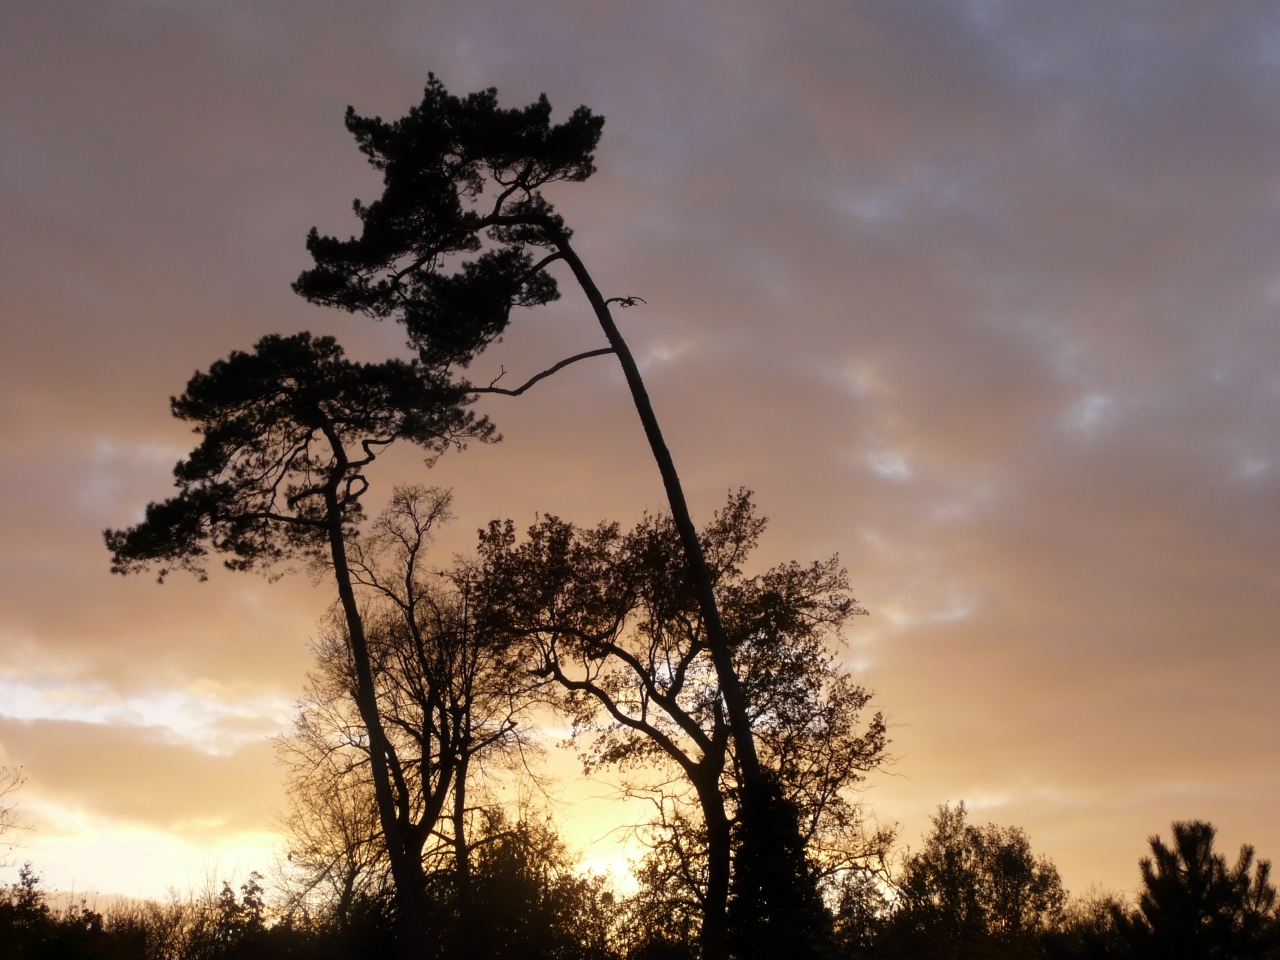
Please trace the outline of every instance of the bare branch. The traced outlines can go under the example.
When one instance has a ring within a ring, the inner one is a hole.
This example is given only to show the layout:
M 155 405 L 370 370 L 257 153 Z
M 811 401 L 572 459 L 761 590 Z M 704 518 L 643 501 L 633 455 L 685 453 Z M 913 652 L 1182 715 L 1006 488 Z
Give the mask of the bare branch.
M 561 369 L 571 364 L 584 359 L 614 353 L 613 347 L 607 347 L 585 352 L 566 359 L 559 362 L 550 368 L 536 375 L 521 386 L 513 390 L 498 388 L 493 385 L 505 374 L 505 370 L 486 387 L 469 387 L 468 392 L 479 394 L 489 393 L 510 396 L 519 396 L 539 381 L 557 372 Z
M 553 262 L 564 259 L 563 253 L 557 252 L 548 255 L 540 261 L 532 266 L 525 276 L 527 278 L 535 276 L 537 273 Z

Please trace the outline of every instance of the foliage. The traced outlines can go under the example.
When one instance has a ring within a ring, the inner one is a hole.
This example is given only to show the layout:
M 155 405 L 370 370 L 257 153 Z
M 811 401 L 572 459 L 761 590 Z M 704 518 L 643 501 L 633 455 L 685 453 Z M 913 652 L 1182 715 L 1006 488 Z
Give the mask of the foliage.
M 485 633 L 474 621 L 469 567 L 464 563 L 440 574 L 427 567 L 425 553 L 435 527 L 450 517 L 448 491 L 400 486 L 367 537 L 350 545 L 350 565 L 361 599 L 377 711 L 384 725 L 400 818 L 410 826 L 427 881 L 444 872 L 465 896 L 469 878 L 467 827 L 478 811 L 468 801 L 468 787 L 523 761 L 537 747 L 520 721 L 536 702 L 536 686 L 509 649 Z M 369 737 L 352 691 L 359 685 L 345 620 L 335 615 L 316 645 L 317 669 L 312 672 L 291 733 L 280 741 L 280 753 L 290 769 L 290 877 L 297 902 L 343 914 L 360 899 L 387 882 L 386 850 L 378 820 L 368 812 L 372 799 Z
M 1092 891 L 1083 897 L 1075 898 L 1067 904 L 1057 929 L 1047 932 L 1041 942 L 1042 954 L 1047 960 L 1131 960 L 1132 954 L 1116 919 L 1128 917 L 1129 908 L 1125 900 L 1114 894 Z
M 174 417 L 193 423 L 202 443 L 173 469 L 179 495 L 147 507 L 144 522 L 125 530 L 107 530 L 104 538 L 113 555 L 113 572 L 134 573 L 159 563 L 160 580 L 175 566 L 205 576 L 204 560 L 210 549 L 226 555 L 226 567 L 241 571 L 299 556 L 311 561 L 323 557 L 334 520 L 350 531 L 361 517 L 360 498 L 369 486 L 363 471 L 376 457 L 376 450 L 403 438 L 436 455 L 451 444 L 492 437 L 489 422 L 464 410 L 464 396 L 414 364 L 393 360 L 371 365 L 347 361 L 334 339 L 302 333 L 290 337 L 266 336 L 248 353 L 237 351 L 191 378 L 184 393 L 170 402 Z
M 742 569 L 763 530 L 747 492 L 739 492 L 702 532 L 702 542 L 762 755 L 773 771 L 778 791 L 758 823 L 742 826 L 740 771 L 702 613 L 674 522 L 668 516 L 648 517 L 628 533 L 613 523 L 584 530 L 549 516 L 536 523 L 520 543 L 511 524 L 493 523 L 481 538 L 481 589 L 486 618 L 525 649 L 534 670 L 558 684 L 587 768 L 614 767 L 630 778 L 630 790 L 653 798 L 660 817 L 651 832 L 654 852 L 643 873 L 649 880 L 647 914 L 662 918 L 663 938 L 674 941 L 701 926 L 705 951 L 708 937 L 724 937 L 731 844 L 742 850 L 744 830 L 777 831 L 795 844 L 781 863 L 760 861 L 755 881 L 762 891 L 797 865 L 805 877 L 792 879 L 810 891 L 809 919 L 823 914 L 816 890 L 820 878 L 834 876 L 865 854 L 859 809 L 848 793 L 882 759 L 887 736 L 880 715 L 863 728 L 858 719 L 870 696 L 838 669 L 833 653 L 845 618 L 860 612 L 837 561 L 783 565 L 752 577 Z M 742 927 L 755 929 L 751 911 L 741 911 Z M 787 850 L 782 836 L 763 846 Z
M 617 955 L 614 945 L 620 935 L 620 906 L 603 877 L 581 872 L 549 819 L 526 815 L 513 820 L 496 804 L 481 809 L 469 844 L 470 860 L 469 914 L 463 914 L 455 872 L 440 860 L 428 883 L 431 923 L 423 960 L 452 960 L 455 956 L 483 960 L 516 957 L 544 960 L 609 960 Z M 368 874 L 367 882 L 349 907 L 334 900 L 316 904 L 329 937 L 370 930 L 370 925 L 390 928 L 387 919 L 369 915 L 369 906 L 388 901 L 385 887 L 391 880 L 385 869 Z M 297 911 L 298 901 L 291 897 L 288 902 Z
M 204 577 L 204 559 L 210 549 L 230 556 L 224 563 L 231 569 L 271 568 L 280 561 L 299 556 L 332 572 L 346 629 L 345 641 L 355 677 L 351 689 L 369 744 L 367 754 L 382 836 L 396 880 L 399 920 L 405 926 L 402 953 L 414 954 L 426 921 L 420 853 L 435 816 L 426 816 L 426 826 L 410 820 L 410 803 L 392 743 L 380 718 L 370 647 L 354 592 L 348 551 L 354 546 L 368 480 L 364 471 L 387 445 L 406 439 L 436 456 L 448 446 L 491 437 L 491 425 L 464 410 L 465 396 L 415 363 L 358 364 L 345 360 L 335 341 L 303 333 L 291 337 L 265 336 L 252 354 L 237 352 L 191 379 L 184 394 L 170 403 L 176 417 L 195 422 L 203 441 L 174 471 L 180 494 L 164 502 L 149 504 L 143 522 L 129 529 L 104 532 L 115 572 L 126 574 L 159 564 L 161 582 L 172 565 Z
M 258 877 L 201 898 L 96 912 L 83 903 L 52 908 L 29 865 L 0 897 L 0 958 L 144 957 L 170 960 L 407 955 L 416 957 L 665 958 L 703 957 L 812 956 L 1008 957 L 1259 958 L 1280 956 L 1280 920 L 1269 865 L 1245 846 L 1233 867 L 1215 852 L 1209 823 L 1174 823 L 1172 847 L 1153 836 L 1137 908 L 1100 898 L 1067 907 L 1058 873 L 1018 828 L 969 825 L 965 807 L 941 807 L 922 851 L 906 856 L 896 875 L 885 866 L 890 834 L 867 829 L 854 788 L 885 756 L 884 721 L 858 722 L 869 694 L 836 666 L 842 621 L 859 611 L 836 560 L 745 575 L 744 564 L 763 528 L 744 493 L 698 532 L 635 363 L 608 310 L 637 300 L 600 294 L 543 188 L 590 177 L 603 120 L 584 107 L 554 126 L 546 96 L 521 109 L 499 109 L 494 89 L 455 98 L 432 76 L 420 105 L 392 123 L 347 112 L 346 126 L 384 181 L 380 199 L 353 205 L 362 233 L 345 241 L 311 232 L 306 243 L 315 263 L 293 285 L 309 301 L 403 323 L 417 361 L 353 364 L 330 337 L 269 337 L 195 375 L 171 406 L 203 439 L 175 469 L 178 496 L 148 506 L 142 524 L 104 532 L 116 572 L 188 570 L 203 578 L 210 552 L 234 570 L 273 569 L 294 558 L 333 569 L 341 598 L 291 744 L 294 779 L 289 895 L 273 913 Z M 568 363 L 605 353 L 617 354 L 667 490 L 673 516 L 583 530 L 547 516 L 519 544 L 510 523 L 483 533 L 480 565 L 459 563 L 441 580 L 421 568 L 421 550 L 448 503 L 437 491 L 399 489 L 369 538 L 359 538 L 366 468 L 388 444 L 407 439 L 433 459 L 451 445 L 494 439 L 492 424 L 465 409 L 480 392 L 517 394 Z M 467 797 L 470 779 L 530 746 L 516 720 L 536 696 L 536 678 L 558 685 L 586 766 L 623 771 L 629 791 L 655 801 L 638 895 L 620 905 L 600 878 L 579 873 L 548 823 L 508 819 Z M 546 304 L 560 295 L 548 266 L 565 261 L 588 298 L 610 345 L 563 361 L 513 391 L 454 378 L 505 332 L 513 308 Z M 0 802 L 0 836 L 12 825 L 12 807 Z M 17 782 L 0 776 L 0 801 Z
M 581 106 L 564 123 L 552 125 L 547 97 L 520 109 L 499 109 L 493 88 L 461 98 L 449 94 L 433 75 L 421 103 L 396 122 L 360 116 L 348 107 L 345 124 L 370 163 L 383 174 L 384 194 L 371 204 L 354 203 L 362 234 L 344 241 L 311 231 L 306 244 L 316 266 L 302 273 L 293 288 L 309 301 L 402 322 L 425 367 L 435 372 L 466 364 L 505 331 L 512 307 L 544 304 L 558 297 L 556 282 L 545 270 L 546 261 L 535 264 L 528 248 L 548 247 L 569 232 L 541 191 L 555 181 L 584 181 L 594 172 L 593 155 L 604 121 Z M 482 251 L 482 235 L 491 245 Z
M 558 296 L 554 282 L 544 269 L 557 260 L 566 264 L 586 296 L 609 346 L 566 358 L 514 390 L 463 385 L 472 392 L 517 395 L 568 364 L 607 352 L 617 356 L 663 481 L 693 591 L 704 624 L 705 644 L 719 687 L 719 699 L 734 741 L 740 807 L 759 806 L 742 820 L 760 826 L 740 832 L 741 844 L 774 843 L 772 849 L 751 854 L 760 862 L 778 864 L 806 849 L 795 818 L 785 836 L 776 829 L 776 791 L 760 762 L 744 693 L 717 603 L 714 579 L 635 359 L 613 319 L 608 305 L 634 306 L 640 297 L 604 297 L 570 241 L 570 232 L 541 190 L 554 181 L 581 181 L 590 176 L 603 120 L 580 106 L 564 124 L 552 126 L 547 98 L 520 110 L 499 110 L 493 89 L 461 99 L 450 95 L 433 76 L 420 105 L 394 124 L 347 113 L 347 126 L 372 164 L 384 174 L 384 195 L 372 204 L 354 204 L 363 234 L 343 242 L 312 231 L 307 242 L 316 266 L 300 275 L 294 289 L 311 301 L 402 322 L 424 367 L 447 378 L 501 336 L 513 307 L 543 304 Z M 725 744 L 712 743 L 700 762 L 704 797 L 723 762 Z M 762 898 L 742 909 L 750 916 L 796 899 L 780 889 L 771 894 L 753 884 L 748 889 Z M 798 861 L 760 875 L 765 885 L 810 873 L 806 863 Z M 723 844 L 727 831 L 713 814 L 707 833 L 713 848 Z M 723 937 L 704 938 L 704 952 L 713 960 L 724 958 Z M 769 920 L 771 931 L 792 923 L 798 936 L 805 920 L 778 915 Z M 728 872 L 716 866 L 709 881 L 719 900 Z M 550 250 L 536 263 L 530 250 Z
M 1216 829 L 1205 821 L 1179 821 L 1172 824 L 1172 844 L 1166 845 L 1158 835 L 1148 838 L 1152 854 L 1139 862 L 1142 886 L 1135 907 L 1115 897 L 1091 897 L 1074 906 L 1059 930 L 1044 938 L 1045 955 L 1053 960 L 1156 960 L 1260 960 L 1280 957 L 1280 908 L 1270 876 L 1270 861 L 1255 861 L 1253 847 L 1244 844 L 1233 867 L 1213 849 Z
M 878 949 L 890 956 L 942 958 L 998 957 L 1037 957 L 1040 937 L 1059 923 L 1067 897 L 1055 866 L 1046 858 L 1033 856 L 1026 833 L 1017 827 L 977 826 L 969 823 L 967 810 L 962 802 L 953 808 L 944 804 L 933 818 L 933 829 L 920 851 L 908 855 L 894 884 L 896 900 L 879 939 Z
M 1034 855 L 1019 828 L 971 825 L 962 805 L 941 807 L 921 851 L 905 855 L 898 870 L 876 876 L 870 871 L 844 874 L 828 955 L 834 960 L 1043 957 L 1047 960 L 1273 960 L 1280 955 L 1280 918 L 1266 865 L 1246 846 L 1233 866 L 1213 851 L 1213 827 L 1202 822 L 1175 823 L 1171 845 L 1151 837 L 1152 855 L 1141 863 L 1143 887 L 1134 908 L 1112 895 L 1092 894 L 1068 904 L 1051 861 Z M 474 907 L 483 922 L 467 930 L 458 909 L 457 889 L 446 870 L 428 889 L 434 925 L 418 956 L 423 960 L 526 958 L 530 960 L 694 960 L 701 955 L 689 911 L 644 890 L 672 877 L 648 859 L 639 866 L 640 894 L 619 899 L 603 878 L 580 870 L 549 819 L 523 811 L 514 819 L 494 805 L 483 809 L 471 841 Z M 386 870 L 339 914 L 333 901 L 310 910 L 287 897 L 270 900 L 261 878 L 253 873 L 236 893 L 229 884 L 186 899 L 118 903 L 98 912 L 82 900 L 54 907 L 29 863 L 13 886 L 0 889 L 0 960 L 360 960 L 391 955 L 396 949 L 395 901 L 388 895 Z
M 796 801 L 784 795 L 780 784 L 771 778 L 766 803 L 743 804 L 736 825 L 733 889 L 729 904 L 730 946 L 734 958 L 771 958 L 786 954 L 795 957 L 818 957 L 825 954 L 833 932 L 812 864 L 808 858 L 798 825 L 801 813 Z
M 1280 955 L 1280 919 L 1275 888 L 1270 881 L 1270 860 L 1255 861 L 1252 846 L 1242 846 L 1234 867 L 1213 849 L 1216 829 L 1203 820 L 1173 823 L 1171 845 L 1166 846 L 1158 835 L 1150 838 L 1151 855 L 1140 862 L 1143 887 L 1136 912 L 1115 914 L 1118 928 L 1137 958 L 1166 958 L 1170 960 L 1205 960 L 1229 957 L 1243 959 Z
M 602 877 L 579 872 L 550 821 L 524 818 L 512 823 L 496 806 L 487 810 L 474 845 L 473 882 L 474 912 L 479 925 L 466 936 L 463 955 L 483 960 L 519 957 L 540 960 L 606 960 L 616 956 L 612 947 L 617 911 L 614 896 Z
M 220 892 L 166 903 L 144 902 L 124 903 L 100 912 L 89 907 L 83 900 L 71 902 L 60 908 L 52 907 L 29 863 L 22 869 L 18 883 L 0 893 L 0 957 L 4 960 L 271 960 L 289 958 L 301 960 L 327 960 L 358 955 L 338 952 L 314 931 L 290 923 L 269 921 L 260 877 L 253 873 L 240 888 L 240 896 L 225 882 Z

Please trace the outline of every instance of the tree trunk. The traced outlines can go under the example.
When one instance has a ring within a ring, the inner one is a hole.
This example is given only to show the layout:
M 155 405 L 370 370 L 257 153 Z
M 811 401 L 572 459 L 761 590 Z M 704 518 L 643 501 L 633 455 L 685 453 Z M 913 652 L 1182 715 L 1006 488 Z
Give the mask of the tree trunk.
M 581 260 L 565 238 L 556 238 L 557 246 L 584 291 L 611 346 L 617 355 L 663 481 L 674 521 L 678 529 L 707 631 L 708 642 L 728 716 L 746 793 L 759 793 L 763 783 L 744 693 L 732 662 L 732 655 L 719 613 L 711 577 L 673 460 L 664 440 L 636 362 L 615 323 L 605 301 Z
M 389 856 L 399 914 L 401 956 L 418 960 L 426 947 L 427 906 L 424 875 L 420 858 L 413 849 L 407 822 L 402 824 L 398 817 L 387 764 L 390 746 L 380 721 L 367 641 L 348 566 L 340 516 L 335 497 L 327 497 L 330 517 L 329 542 L 335 580 L 347 625 L 357 680 L 356 699 L 358 709 L 369 738 L 369 758 L 380 822 Z
M 708 875 L 701 935 L 702 960 L 725 960 L 728 955 L 728 930 L 727 905 L 730 886 L 731 831 L 717 777 L 709 783 L 695 783 L 707 831 Z
M 458 928 L 457 936 L 459 956 L 467 956 L 469 947 L 476 940 L 473 926 L 471 876 L 465 826 L 467 773 L 470 758 L 463 752 L 454 776 L 453 814 L 455 863 L 456 868 L 455 881 L 456 885 Z
M 809 922 L 798 907 L 807 897 L 794 880 L 806 873 L 804 844 L 796 823 L 775 823 L 777 808 L 774 787 L 762 770 L 756 749 L 746 697 L 732 661 L 732 652 L 719 613 L 710 572 L 672 458 L 663 437 L 637 365 L 610 312 L 607 304 L 583 263 L 564 236 L 553 233 L 554 242 L 585 293 L 612 348 L 617 355 L 664 484 L 675 523 L 679 533 L 705 626 L 710 650 L 735 747 L 735 758 L 741 780 L 739 818 L 753 827 L 743 831 L 738 857 L 744 854 L 753 862 L 776 864 L 766 887 L 748 888 L 737 908 L 739 916 L 758 916 L 771 929 L 791 929 Z

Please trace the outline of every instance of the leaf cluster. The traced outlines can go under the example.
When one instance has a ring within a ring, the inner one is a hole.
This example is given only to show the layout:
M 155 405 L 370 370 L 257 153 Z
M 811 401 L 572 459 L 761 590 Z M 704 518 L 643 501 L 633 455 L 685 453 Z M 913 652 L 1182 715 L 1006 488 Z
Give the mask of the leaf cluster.
M 1059 923 L 1067 899 L 1058 871 L 1049 859 L 1033 855 L 1027 835 L 1021 828 L 971 824 L 963 802 L 954 807 L 943 805 L 933 819 L 933 830 L 920 850 L 907 856 L 895 885 L 897 901 L 881 942 L 888 955 L 956 957 L 983 956 L 1037 956 L 1038 938 Z
M 702 616 L 677 529 L 668 515 L 649 516 L 625 533 L 617 523 L 582 529 L 549 515 L 532 526 L 519 544 L 511 524 L 492 523 L 480 538 L 487 612 L 508 635 L 527 643 L 540 670 L 565 685 L 578 730 L 595 736 L 587 765 L 636 765 L 663 756 L 677 761 L 728 747 L 728 730 Z M 847 579 L 835 560 L 807 565 L 787 564 L 750 578 L 741 567 L 758 541 L 764 522 L 755 517 L 748 492 L 737 493 L 700 534 L 757 730 L 795 733 L 794 723 L 819 697 L 832 643 L 838 639 L 840 623 L 860 609 L 848 593 Z
M 608 767 L 627 772 L 626 793 L 651 800 L 658 818 L 642 832 L 651 851 L 639 868 L 642 890 L 633 908 L 661 928 L 658 940 L 687 943 L 706 894 L 709 818 L 739 817 L 740 774 L 733 761 L 732 740 L 702 614 L 677 529 L 668 516 L 648 516 L 629 531 L 613 523 L 585 529 L 547 515 L 519 539 L 511 523 L 493 523 L 480 535 L 484 616 L 525 650 L 532 669 L 558 683 L 587 771 Z M 883 759 L 888 740 L 882 716 L 860 720 L 871 696 L 837 665 L 843 622 L 863 611 L 850 594 L 847 575 L 835 558 L 808 564 L 785 563 L 752 576 L 745 569 L 764 529 L 746 490 L 737 492 L 700 534 L 762 759 L 782 792 L 777 801 L 798 824 L 796 857 L 818 887 L 880 855 L 890 837 L 881 831 L 868 836 L 853 789 Z

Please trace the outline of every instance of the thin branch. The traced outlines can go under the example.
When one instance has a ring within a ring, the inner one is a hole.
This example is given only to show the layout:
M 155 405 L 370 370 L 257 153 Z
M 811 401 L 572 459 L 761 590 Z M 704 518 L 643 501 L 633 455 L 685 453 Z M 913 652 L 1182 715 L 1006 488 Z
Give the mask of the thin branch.
M 348 464 L 348 467 L 357 468 L 367 465 L 375 460 L 377 456 L 369 447 L 376 445 L 379 446 L 386 446 L 395 443 L 399 438 L 399 433 L 386 438 L 370 438 L 359 441 L 366 455 L 365 459 L 358 461 L 353 461 Z
M 545 257 L 540 261 L 532 266 L 529 271 L 525 274 L 525 279 L 531 278 L 551 263 L 557 261 L 564 260 L 563 254 L 557 251 Z
M 513 390 L 498 388 L 493 385 L 505 374 L 505 370 L 486 387 L 470 386 L 466 392 L 480 394 L 489 393 L 510 396 L 519 396 L 539 381 L 557 372 L 564 367 L 581 360 L 602 355 L 611 354 L 615 352 L 612 347 L 608 347 L 586 352 L 571 357 L 561 361 L 550 368 L 536 375 L 521 386 Z

